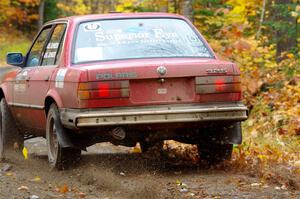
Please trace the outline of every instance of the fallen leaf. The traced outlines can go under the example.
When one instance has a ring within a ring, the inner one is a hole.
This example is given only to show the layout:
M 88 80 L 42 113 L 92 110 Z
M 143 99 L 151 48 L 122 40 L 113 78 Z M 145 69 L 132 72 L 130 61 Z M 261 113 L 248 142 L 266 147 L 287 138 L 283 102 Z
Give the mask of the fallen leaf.
M 28 151 L 26 147 L 24 147 L 22 151 L 25 161 L 26 160 L 28 159 Z
M 41 181 L 41 178 L 38 176 L 37 176 L 29 181 L 33 182 L 37 182 Z
M 85 198 L 86 194 L 82 192 L 79 192 L 78 195 L 80 198 Z
M 295 162 L 294 161 L 294 166 L 299 169 L 300 169 L 300 160 Z
M 251 186 L 261 186 L 263 184 L 259 183 L 252 183 Z
M 136 146 L 132 149 L 132 153 L 141 153 L 141 151 L 140 147 L 136 147 Z
M 6 176 L 13 176 L 13 173 L 9 172 L 6 172 Z
M 195 193 L 190 193 L 187 195 L 191 196 L 195 196 Z
M 28 191 L 30 189 L 26 186 L 20 186 L 18 189 L 18 190 L 23 191 Z
M 65 193 L 68 192 L 68 186 L 65 184 L 63 185 L 59 187 L 58 187 L 57 191 L 61 193 Z

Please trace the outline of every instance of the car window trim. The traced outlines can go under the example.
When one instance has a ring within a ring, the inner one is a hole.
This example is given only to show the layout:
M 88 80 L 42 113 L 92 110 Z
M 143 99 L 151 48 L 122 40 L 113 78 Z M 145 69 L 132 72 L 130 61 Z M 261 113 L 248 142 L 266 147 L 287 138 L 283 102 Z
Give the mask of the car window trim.
M 46 51 L 47 46 L 51 38 L 55 28 L 55 24 L 54 26 L 53 24 L 50 30 L 49 34 L 46 40 L 42 49 L 41 55 L 39 56 L 41 56 L 39 61 L 39 65 L 36 67 L 42 67 L 42 63 L 44 58 L 44 55 Z
M 41 34 L 44 30 L 50 27 L 50 33 L 49 31 L 48 35 L 46 39 L 46 43 L 48 40 L 49 36 L 51 32 L 52 27 L 53 29 L 53 24 L 48 24 L 42 28 L 41 29 L 38 33 L 31 45 L 26 55 L 26 58 L 24 62 L 24 68 L 27 68 L 32 66 L 27 66 L 27 63 L 29 55 L 31 51 L 37 40 Z M 39 63 L 40 65 L 40 61 L 39 59 Z M 42 53 L 40 54 L 43 54 L 43 50 Z M 44 50 L 44 45 L 43 48 Z
M 70 63 L 75 66 L 77 65 L 91 63 L 103 62 L 112 61 L 128 60 L 141 59 L 148 59 L 167 58 L 199 58 L 216 59 L 216 57 L 209 46 L 207 44 L 201 36 L 196 28 L 195 28 L 187 21 L 182 18 L 172 17 L 163 17 L 157 16 L 159 17 L 155 17 L 151 16 L 153 17 L 135 17 L 115 18 L 95 19 L 82 21 L 78 23 L 77 23 L 75 28 L 72 40 L 71 53 L 71 59 Z M 86 23 L 96 21 L 116 20 L 127 20 L 129 19 L 175 19 L 184 21 L 193 31 L 207 49 L 211 56 L 212 57 L 188 57 L 184 56 L 180 57 L 154 57 L 134 58 L 127 58 L 119 59 L 103 60 L 89 61 L 74 63 L 75 55 L 75 46 L 77 38 L 79 27 L 82 23 Z
M 57 64 L 55 64 L 57 56 L 57 50 L 56 53 L 54 60 L 54 64 L 52 65 L 42 65 L 44 59 L 44 55 L 47 49 L 47 45 L 48 45 L 51 39 L 55 29 L 58 25 L 64 25 L 64 28 L 63 35 L 60 39 L 58 48 L 56 49 L 58 50 L 60 48 L 61 44 L 62 41 L 65 36 L 67 25 L 66 23 L 55 23 L 57 24 L 53 24 L 51 31 L 49 34 L 50 34 L 49 38 L 47 39 L 44 48 L 43 46 L 43 51 L 41 61 L 39 64 L 39 67 L 53 66 L 57 66 Z
M 63 48 L 63 44 L 62 44 L 64 41 L 65 36 L 67 28 L 67 24 L 65 23 L 61 23 L 59 24 L 58 24 L 55 26 L 63 24 L 64 26 L 65 24 L 64 32 L 63 30 L 63 35 L 60 39 L 58 49 L 57 47 L 57 52 L 55 57 L 54 64 L 54 65 L 59 65 L 57 64 L 56 64 L 57 60 L 58 52 L 59 49 L 61 49 L 60 52 L 61 55 L 63 49 L 62 48 Z
M 64 20 L 58 20 L 60 21 L 56 21 L 49 23 L 45 23 L 43 27 L 40 29 L 38 33 L 35 37 L 31 45 L 30 46 L 29 50 L 27 51 L 23 65 L 22 69 L 23 68 L 27 68 L 38 67 L 40 66 L 26 66 L 27 61 L 29 54 L 29 53 L 32 49 L 32 48 L 35 43 L 37 39 L 40 35 L 42 31 L 46 28 L 50 26 L 52 26 L 51 28 L 57 24 L 64 24 L 66 25 L 65 32 L 65 33 L 68 31 L 66 31 L 68 27 L 68 21 Z M 64 42 L 66 37 L 64 34 L 64 38 L 63 42 Z M 64 45 L 64 43 L 62 47 L 63 49 Z M 55 67 L 58 65 L 54 65 Z M 48 36 L 49 38 L 49 35 Z

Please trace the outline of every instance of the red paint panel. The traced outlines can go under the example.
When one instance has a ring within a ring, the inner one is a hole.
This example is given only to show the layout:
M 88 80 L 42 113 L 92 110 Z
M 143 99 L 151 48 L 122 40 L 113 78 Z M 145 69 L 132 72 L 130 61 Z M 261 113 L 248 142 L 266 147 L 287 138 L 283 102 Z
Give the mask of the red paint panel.
M 191 102 L 194 100 L 195 96 L 194 78 L 172 78 L 170 79 L 164 79 L 165 83 L 160 83 L 158 79 L 138 80 L 134 80 L 130 81 L 130 99 L 133 104 L 148 103 L 166 103 L 179 102 L 177 103 L 186 102 Z
M 241 99 L 241 93 L 215 93 L 213 94 L 206 94 L 198 95 L 197 97 L 197 101 L 201 103 L 221 102 L 238 101 L 242 100 Z

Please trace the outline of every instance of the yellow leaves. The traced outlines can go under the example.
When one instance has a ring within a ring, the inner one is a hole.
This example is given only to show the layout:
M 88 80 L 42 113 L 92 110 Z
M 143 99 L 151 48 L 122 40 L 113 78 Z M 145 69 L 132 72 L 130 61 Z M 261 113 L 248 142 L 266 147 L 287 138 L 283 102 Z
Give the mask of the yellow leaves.
M 28 151 L 26 147 L 24 147 L 22 151 L 23 156 L 26 161 L 28 158 Z
M 257 0 L 250 1 L 246 0 L 230 0 L 226 2 L 234 8 L 228 13 L 228 19 L 235 22 L 242 23 L 246 23 L 249 16 L 253 16 L 257 15 L 256 10 L 260 10 L 259 9 L 262 2 L 263 1 Z
M 5 175 L 8 176 L 12 176 L 15 175 L 11 172 L 6 172 Z
M 28 6 L 37 6 L 40 2 L 40 0 L 19 0 L 20 3 L 23 3 Z
M 116 11 L 119 12 L 128 12 L 132 11 L 132 7 L 133 9 L 138 2 L 137 0 L 125 0 L 121 2 L 123 3 L 122 4 L 118 4 L 116 7 Z
M 61 2 L 57 3 L 57 7 L 61 10 L 72 15 L 81 15 L 88 14 L 90 11 L 90 7 L 81 0 L 73 0 L 72 3 L 66 4 L 65 4 Z
M 300 171 L 300 160 L 296 161 L 292 164 L 296 167 L 296 169 Z M 300 172 L 299 171 L 299 173 L 300 173 Z
M 140 147 L 135 146 L 132 150 L 132 153 L 141 153 L 142 152 Z
M 0 7 L 9 6 L 10 4 L 10 0 L 1 0 L 0 3 Z
M 298 13 L 294 11 L 292 11 L 291 14 L 292 17 L 297 18 L 298 17 Z
M 257 138 L 258 134 L 257 130 L 255 129 L 253 129 L 250 133 L 253 138 Z
M 71 12 L 71 8 L 68 6 L 62 3 L 57 3 L 57 7 L 62 10 L 66 12 Z
M 39 15 L 37 14 L 31 14 L 33 15 L 29 15 L 27 19 L 29 23 L 30 21 L 31 23 L 39 19 Z
M 292 53 L 288 53 L 286 56 L 291 59 L 295 57 L 294 56 Z
M 87 14 L 89 13 L 89 9 L 87 5 L 82 1 L 84 0 L 74 0 L 74 4 L 75 4 L 73 7 L 73 9 L 74 13 L 80 15 Z
M 41 180 L 42 179 L 38 176 L 35 177 L 29 181 L 33 182 L 40 182 Z

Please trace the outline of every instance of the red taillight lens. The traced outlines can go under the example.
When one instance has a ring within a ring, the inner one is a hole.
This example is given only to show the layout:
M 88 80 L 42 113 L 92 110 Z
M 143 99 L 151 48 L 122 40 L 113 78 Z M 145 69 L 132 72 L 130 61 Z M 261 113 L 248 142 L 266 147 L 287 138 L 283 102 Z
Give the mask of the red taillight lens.
M 196 85 L 196 93 L 199 94 L 207 94 L 228 93 L 234 93 L 238 94 L 234 97 L 234 101 L 239 100 L 240 100 L 241 92 L 241 87 L 240 76 L 205 76 L 203 77 L 196 77 L 195 81 Z
M 225 90 L 225 86 L 224 79 L 222 78 L 216 78 L 215 83 L 215 88 L 217 92 L 223 92 Z
M 98 86 L 98 91 L 100 99 L 102 97 L 109 97 L 110 93 L 109 87 L 109 83 L 102 83 L 101 85 L 101 82 Z
M 97 82 L 79 83 L 78 88 L 78 96 L 80 100 L 92 99 L 111 98 L 124 98 L 129 97 L 129 81 L 107 81 L 105 82 Z

